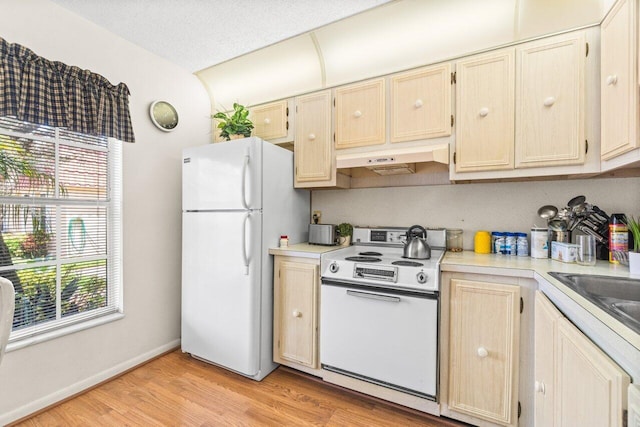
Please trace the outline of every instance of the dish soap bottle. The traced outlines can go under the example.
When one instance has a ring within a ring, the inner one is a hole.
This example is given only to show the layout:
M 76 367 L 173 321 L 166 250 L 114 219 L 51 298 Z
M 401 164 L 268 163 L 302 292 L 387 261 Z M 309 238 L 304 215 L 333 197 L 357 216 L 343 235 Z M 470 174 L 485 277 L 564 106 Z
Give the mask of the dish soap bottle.
M 609 262 L 615 264 L 619 264 L 619 261 L 616 260 L 613 255 L 614 252 L 628 252 L 628 228 L 626 224 L 625 214 L 617 213 L 611 216 L 609 227 Z

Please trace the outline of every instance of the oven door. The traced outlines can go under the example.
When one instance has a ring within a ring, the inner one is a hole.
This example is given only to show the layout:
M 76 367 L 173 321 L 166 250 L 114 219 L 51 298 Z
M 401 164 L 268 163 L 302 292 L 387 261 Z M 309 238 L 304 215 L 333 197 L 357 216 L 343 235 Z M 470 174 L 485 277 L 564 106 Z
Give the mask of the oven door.
M 342 283 L 323 279 L 321 290 L 321 364 L 324 369 L 347 375 L 401 391 L 436 400 L 437 358 L 438 302 L 437 295 L 383 289 Z

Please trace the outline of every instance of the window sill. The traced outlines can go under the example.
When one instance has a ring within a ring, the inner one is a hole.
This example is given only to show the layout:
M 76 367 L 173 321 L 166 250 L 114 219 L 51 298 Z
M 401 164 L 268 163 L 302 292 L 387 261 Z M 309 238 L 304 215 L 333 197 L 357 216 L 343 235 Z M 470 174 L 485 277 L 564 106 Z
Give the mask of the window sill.
M 14 342 L 8 344 L 5 351 L 7 353 L 27 347 L 81 331 L 115 321 L 119 320 L 125 317 L 123 313 L 114 313 L 82 322 L 35 336 L 31 337 L 27 337 L 18 341 Z

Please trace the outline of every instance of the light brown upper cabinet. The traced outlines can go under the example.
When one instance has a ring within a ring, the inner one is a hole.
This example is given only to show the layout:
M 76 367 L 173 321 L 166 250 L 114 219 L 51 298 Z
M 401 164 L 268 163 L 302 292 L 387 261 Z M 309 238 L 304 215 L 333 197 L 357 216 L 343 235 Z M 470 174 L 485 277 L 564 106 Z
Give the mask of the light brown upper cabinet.
M 455 158 L 455 172 L 504 171 L 516 169 L 584 165 L 586 156 L 585 119 L 585 82 L 587 46 L 585 32 L 578 31 L 523 44 L 468 58 L 457 63 L 456 112 L 457 117 Z
M 638 100 L 637 51 L 638 47 L 637 38 L 637 13 L 635 0 L 619 0 L 612 9 L 601 24 L 601 154 L 602 160 L 608 160 L 639 147 L 638 142 Z
M 293 120 L 290 120 L 290 114 L 293 103 L 293 99 L 288 99 L 255 106 L 248 107 L 249 113 L 248 118 L 253 122 L 254 126 L 251 136 L 255 136 L 276 144 L 289 143 L 293 142 Z M 225 140 L 220 135 L 220 130 L 217 126 L 219 121 L 213 119 L 214 142 L 222 142 Z M 227 111 L 226 114 L 232 114 L 234 111 Z
M 514 49 L 509 48 L 467 58 L 456 63 L 456 118 L 457 116 L 455 167 L 456 172 L 514 169 Z
M 289 100 L 279 101 L 248 108 L 250 111 L 249 118 L 254 124 L 254 128 L 253 135 L 268 141 L 275 142 L 282 140 L 292 141 L 292 135 L 288 132 L 291 124 L 289 118 Z
M 576 32 L 521 45 L 516 48 L 516 136 L 515 140 L 516 168 L 582 164 L 585 160 L 585 128 L 584 124 L 586 39 L 584 32 Z
M 296 97 L 296 127 L 294 147 L 295 171 L 295 187 L 323 187 L 336 185 L 336 172 L 334 150 L 331 138 L 331 89 L 307 95 Z
M 335 149 L 340 149 L 380 144 L 384 144 L 386 135 L 385 126 L 385 78 L 379 78 L 363 82 L 335 88 Z
M 390 80 L 391 110 L 390 128 L 391 132 L 390 141 L 397 142 L 433 138 L 451 135 L 451 65 L 446 63 L 391 76 Z

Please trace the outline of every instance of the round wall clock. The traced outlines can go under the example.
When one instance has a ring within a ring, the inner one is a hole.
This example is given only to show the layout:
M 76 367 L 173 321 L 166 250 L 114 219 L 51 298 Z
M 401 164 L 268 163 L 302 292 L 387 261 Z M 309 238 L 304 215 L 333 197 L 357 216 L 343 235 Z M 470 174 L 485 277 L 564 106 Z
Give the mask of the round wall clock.
M 150 107 L 150 116 L 153 124 L 161 130 L 167 132 L 174 130 L 178 124 L 178 114 L 176 110 L 172 105 L 165 101 L 154 101 Z

